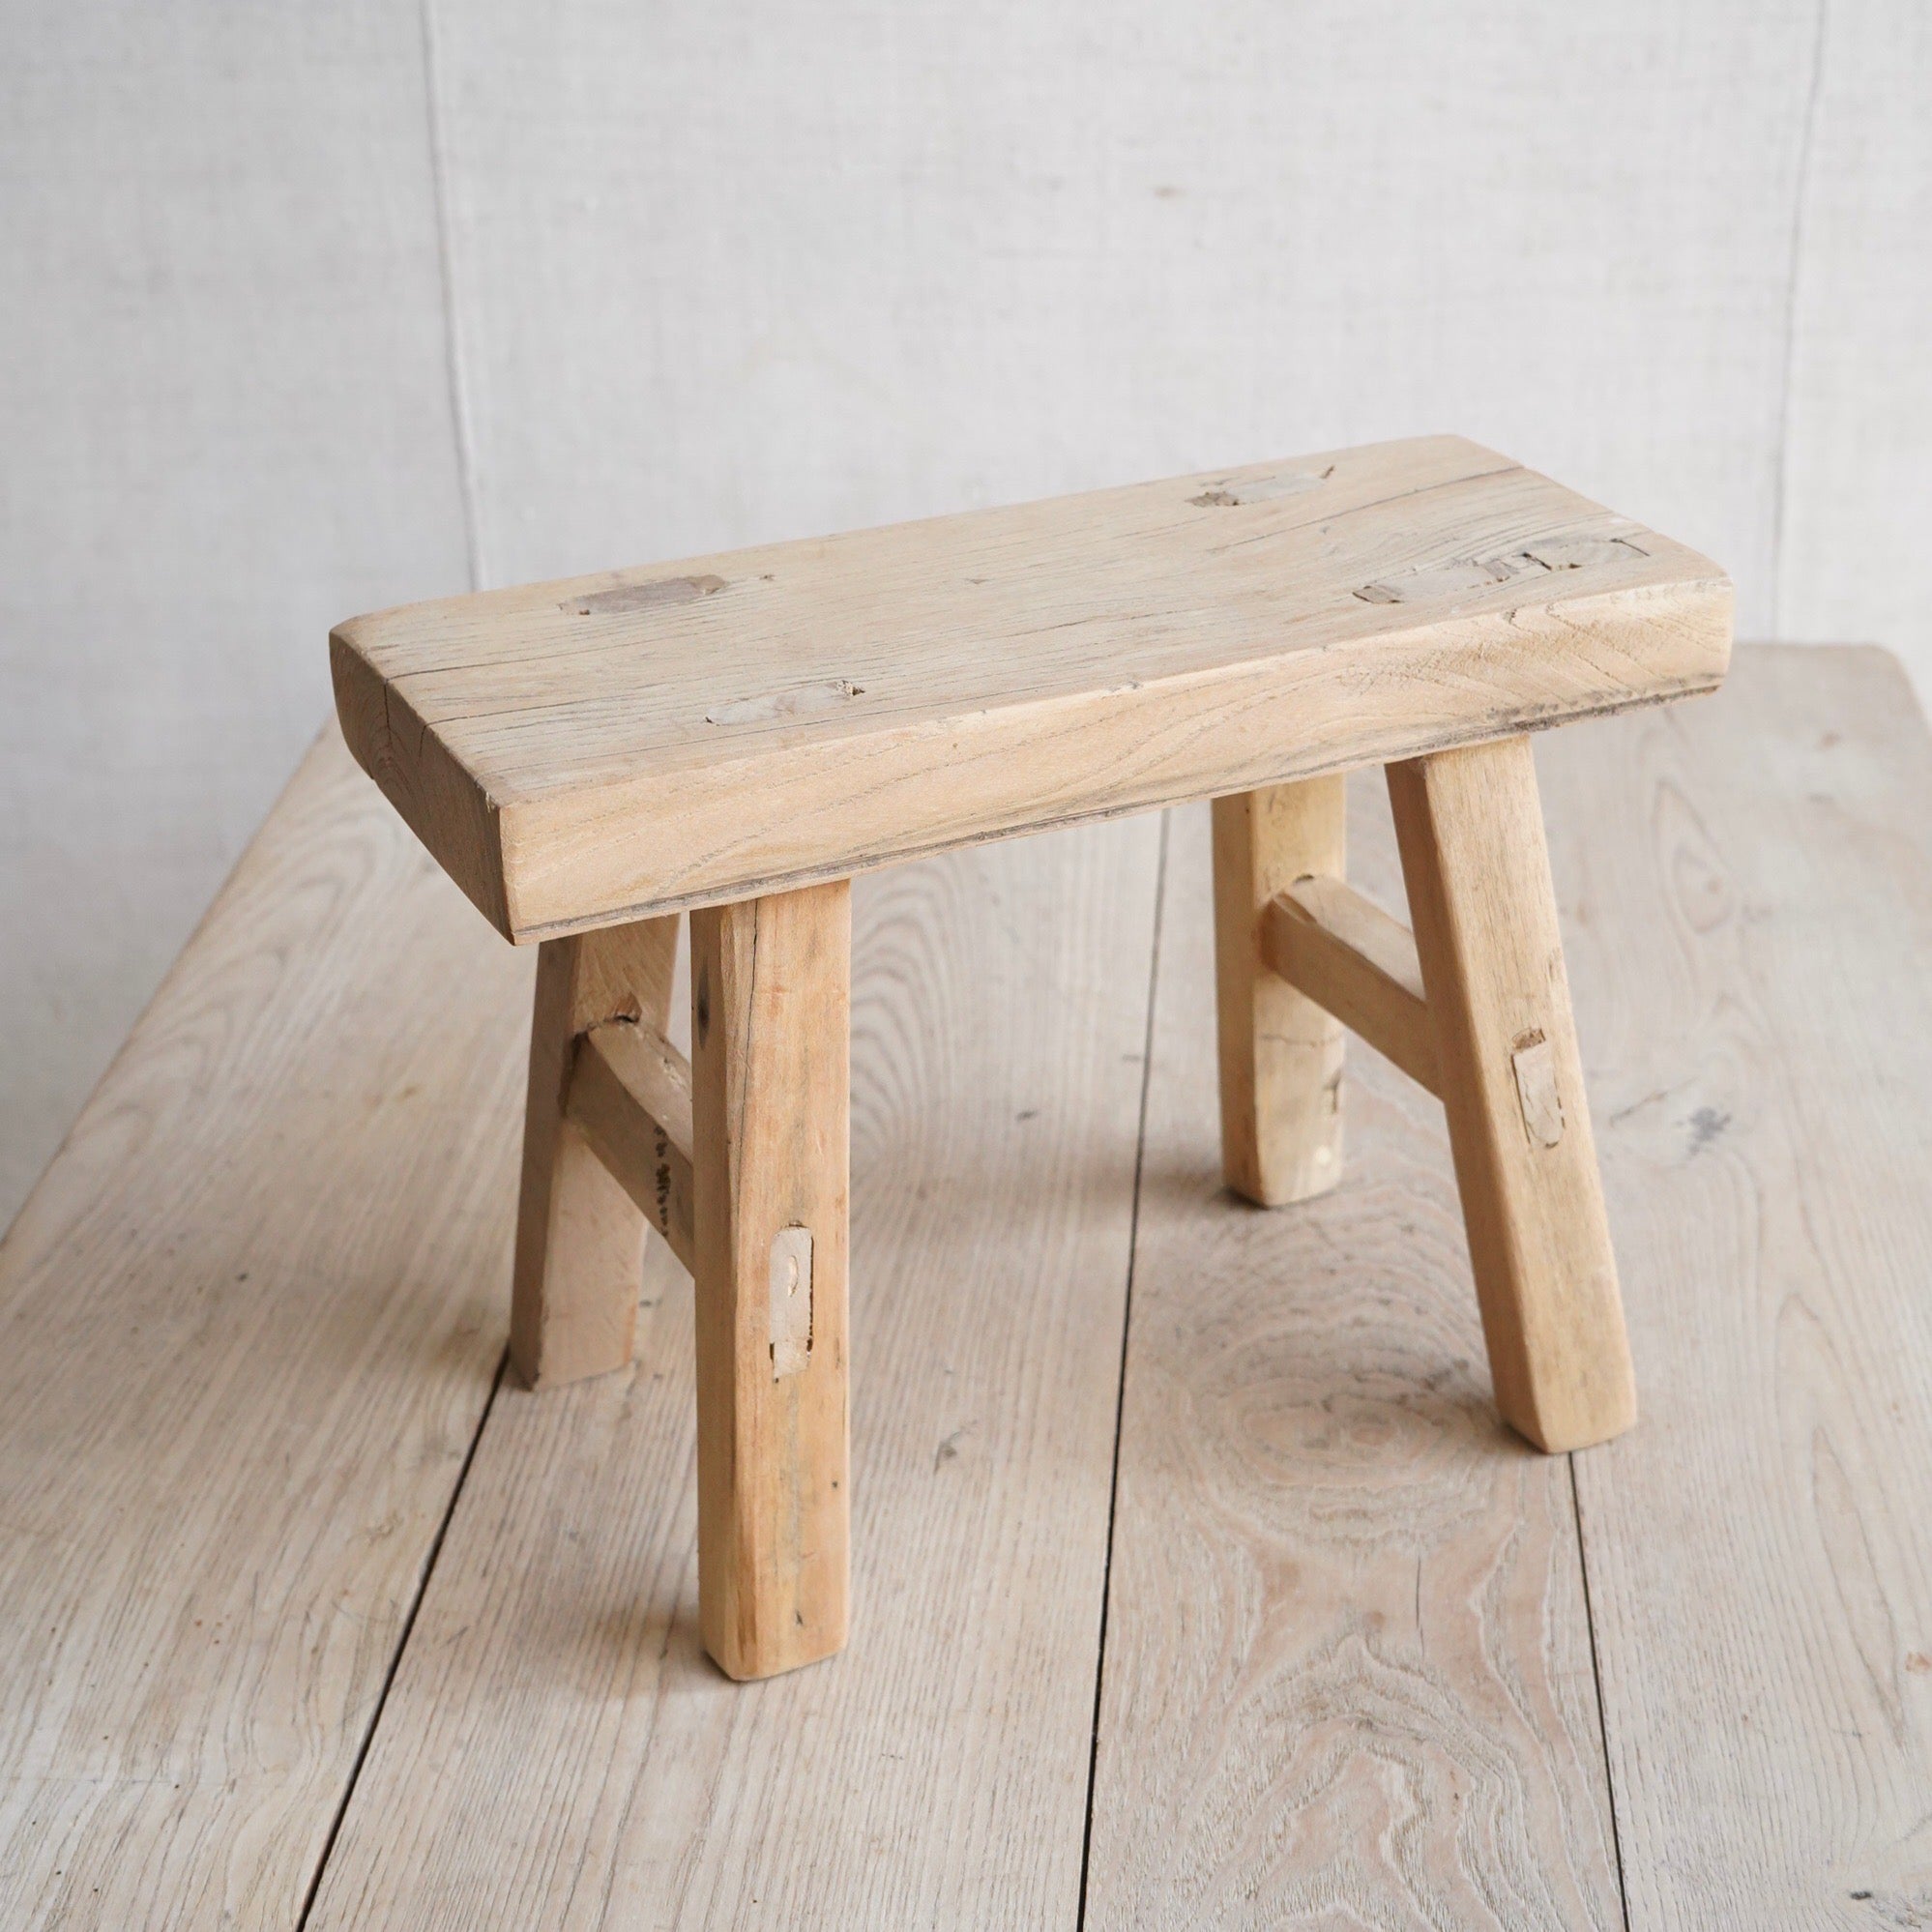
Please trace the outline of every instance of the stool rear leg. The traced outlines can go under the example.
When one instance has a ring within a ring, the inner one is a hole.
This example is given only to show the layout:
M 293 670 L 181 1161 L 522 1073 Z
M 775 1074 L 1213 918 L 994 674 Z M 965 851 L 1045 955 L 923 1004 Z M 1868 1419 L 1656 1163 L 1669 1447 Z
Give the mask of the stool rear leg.
M 692 1112 L 701 1628 L 711 1656 L 734 1679 L 766 1678 L 842 1649 L 847 1625 L 849 1507 L 846 1336 L 849 1103 L 850 889 L 845 880 L 692 913 Z
M 1342 877 L 1345 866 L 1345 778 L 1334 776 L 1216 799 L 1213 805 L 1216 984 L 1223 1167 L 1228 1187 L 1260 1205 L 1272 1207 L 1310 1198 L 1335 1186 L 1341 1174 L 1343 1028 L 1325 1010 L 1262 965 L 1258 917 L 1271 898 L 1308 875 Z
M 516 1373 L 533 1389 L 548 1388 L 626 1366 L 632 1357 L 646 1219 L 564 1111 L 578 1037 L 595 1025 L 625 1017 L 662 1032 L 667 1024 L 678 921 L 668 917 L 546 942 L 541 946 L 534 1009 L 512 1293 L 511 1354 Z
M 1615 1436 L 1635 1420 L 1634 1384 L 1572 1016 L 1530 742 L 1522 737 L 1388 766 L 1387 776 L 1424 986 L 1435 1028 L 1443 1096 L 1499 1409 L 1514 1429 L 1547 1451 L 1574 1449 Z

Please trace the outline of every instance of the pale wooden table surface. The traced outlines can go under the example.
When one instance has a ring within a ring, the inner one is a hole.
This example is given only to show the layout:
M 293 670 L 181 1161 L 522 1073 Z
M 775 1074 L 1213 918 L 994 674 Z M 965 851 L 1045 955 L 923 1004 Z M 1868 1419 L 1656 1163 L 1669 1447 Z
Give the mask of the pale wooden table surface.
M 1885 1927 L 1932 1924 L 1932 746 L 1896 666 L 1877 652 L 1745 651 L 1718 698 L 1561 732 L 1538 747 L 1569 958 L 1645 1410 L 1633 1434 L 1569 1459 L 1535 1456 L 1495 1423 L 1437 1104 L 1352 1042 L 1350 1179 L 1314 1206 L 1264 1215 L 1218 1188 L 1206 813 L 1196 808 L 922 861 L 858 884 L 853 1072 L 855 1619 L 848 1652 L 797 1676 L 734 1687 L 701 1656 L 695 1631 L 690 1303 L 682 1270 L 654 1249 L 635 1371 L 540 1397 L 500 1384 L 530 959 L 494 937 L 328 737 L 308 760 L 0 1249 L 0 1925 L 44 1927 L 1139 1926 Z M 1379 784 L 1360 786 L 1355 878 L 1400 905 Z

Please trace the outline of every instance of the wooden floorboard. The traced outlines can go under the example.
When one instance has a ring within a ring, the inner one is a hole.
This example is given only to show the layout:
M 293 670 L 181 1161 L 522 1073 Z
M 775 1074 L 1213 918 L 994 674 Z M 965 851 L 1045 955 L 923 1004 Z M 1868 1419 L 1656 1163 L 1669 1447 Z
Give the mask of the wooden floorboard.
M 502 1350 L 530 958 L 500 946 L 327 738 L 291 787 L 0 1250 L 0 1926 L 294 1928 L 338 1819 L 310 1927 L 1074 1924 L 1151 1925 L 1614 1927 L 1664 1928 L 1932 1926 L 1932 746 L 1894 664 L 1877 653 L 1753 652 L 1715 700 L 1555 734 L 1538 748 L 1568 955 L 1637 1362 L 1642 1417 L 1630 1436 L 1569 1460 L 1536 1457 L 1494 1422 L 1439 1109 L 1364 1048 L 1352 1044 L 1348 1179 L 1325 1201 L 1268 1215 L 1218 1188 L 1204 813 L 1153 820 L 964 852 L 861 882 L 854 1021 L 855 1625 L 844 1657 L 762 1685 L 728 1685 L 696 1644 L 689 1285 L 654 1247 L 636 1369 L 545 1396 L 489 1390 Z M 1163 898 L 1112 1558 L 1108 1531 L 1156 895 Z M 1357 785 L 1354 878 L 1400 909 L 1387 823 L 1372 779 Z
M 1644 1408 L 1635 1432 L 1576 1461 L 1632 1927 L 1932 1926 L 1932 745 L 1898 664 L 1879 652 L 1747 651 L 1719 698 L 1569 734 L 1543 758 L 1556 865 Z
M 1613 1927 L 1621 1917 L 1568 1463 L 1534 1453 L 1496 1420 L 1440 1105 L 1365 1047 L 1350 1040 L 1344 1184 L 1320 1201 L 1268 1214 L 1222 1189 L 1217 1146 L 1209 836 L 1205 810 L 1177 812 L 1163 912 L 1088 1887 L 1090 1926 Z M 1378 773 L 1352 780 L 1350 872 L 1356 884 L 1399 913 L 1404 900 Z
M 347 1788 L 503 1352 L 512 1166 L 530 964 L 498 943 L 352 764 L 333 728 L 310 754 L 0 1247 L 0 1926 L 75 1928 L 293 1927 Z
M 654 1244 L 635 1370 L 541 1396 L 507 1389 L 492 1413 L 310 1921 L 313 1928 L 432 1928 L 1070 1925 L 1077 1907 L 1161 829 L 1144 820 L 961 853 L 860 882 L 855 902 L 852 1296 L 854 1560 L 852 1644 L 837 1659 L 758 1684 L 728 1683 L 699 1651 L 695 1598 L 689 1282 Z

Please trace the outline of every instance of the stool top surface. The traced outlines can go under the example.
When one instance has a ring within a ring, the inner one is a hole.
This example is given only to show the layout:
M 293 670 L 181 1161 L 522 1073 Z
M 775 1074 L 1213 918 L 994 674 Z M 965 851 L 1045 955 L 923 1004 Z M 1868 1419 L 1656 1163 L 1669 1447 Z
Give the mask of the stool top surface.
M 348 744 L 431 851 L 506 936 L 530 940 L 804 883 L 976 840 L 1430 751 L 1715 688 L 1729 659 L 1732 587 L 1709 560 L 1473 443 L 1445 437 L 1413 440 L 403 607 L 344 622 L 330 639 L 337 704 Z

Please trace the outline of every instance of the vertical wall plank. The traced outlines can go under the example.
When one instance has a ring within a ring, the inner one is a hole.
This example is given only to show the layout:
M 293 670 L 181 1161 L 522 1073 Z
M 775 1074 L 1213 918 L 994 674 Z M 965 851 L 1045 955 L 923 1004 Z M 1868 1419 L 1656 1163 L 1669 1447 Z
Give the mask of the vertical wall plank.
M 1821 0 L 1822 34 L 1805 190 L 1798 225 L 1800 255 L 1794 292 L 1784 495 L 1776 601 L 1769 635 L 1818 642 L 1877 641 L 1900 651 L 1921 692 L 1932 693 L 1932 393 L 1925 366 L 1932 307 L 1932 11 L 1905 0 Z
M 9 932 L 0 958 L 0 1217 L 3 1224 L 329 710 L 326 627 L 349 611 L 463 587 L 468 572 L 450 412 L 417 0 L 363 0 L 323 9 L 247 8 L 197 0 L 157 9 L 129 0 L 25 0 L 7 9 L 0 73 L 0 411 L 8 448 L 0 499 L 0 892 Z
M 1224 0 L 1189 12 L 1140 0 L 1106 13 L 1021 0 L 913 10 L 875 0 L 809 12 L 569 0 L 548 8 L 437 5 L 452 218 L 488 571 L 502 582 L 1446 426 L 1479 437 L 1701 546 L 1737 572 L 1746 631 L 1767 625 L 1792 219 L 1815 16 L 1810 0 L 1654 0 L 1595 11 L 1498 0 L 1449 17 L 1420 0 L 1327 10 Z

